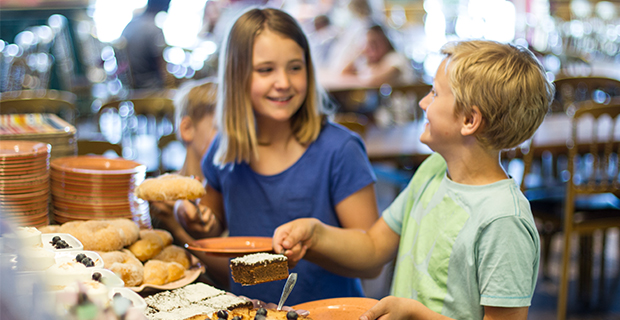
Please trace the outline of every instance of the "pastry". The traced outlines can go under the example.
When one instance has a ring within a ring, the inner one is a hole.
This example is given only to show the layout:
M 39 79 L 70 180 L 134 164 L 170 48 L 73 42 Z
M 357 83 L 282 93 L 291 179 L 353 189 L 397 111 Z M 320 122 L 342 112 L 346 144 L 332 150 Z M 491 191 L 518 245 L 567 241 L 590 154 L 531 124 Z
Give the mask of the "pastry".
M 182 176 L 177 174 L 164 174 L 154 178 L 148 178 L 137 187 L 134 193 L 139 198 L 150 201 L 162 201 L 183 200 L 187 199 L 190 200 L 197 199 L 205 195 L 206 191 L 203 185 L 197 180 L 191 177 Z
M 178 263 L 174 262 L 168 262 L 157 260 L 148 260 L 144 265 L 144 275 L 143 282 L 144 284 L 163 285 L 180 279 L 184 276 L 185 270 L 183 266 Z
M 128 248 L 140 261 L 144 262 L 152 258 L 158 254 L 163 250 L 164 246 L 164 242 L 158 233 L 157 233 L 152 230 L 140 230 L 140 239 L 133 243 Z
M 64 233 L 68 233 L 72 235 L 76 238 L 83 244 L 84 250 L 99 251 L 114 251 L 122 249 L 126 244 L 126 239 L 121 236 L 121 232 L 118 225 L 109 222 L 105 220 L 88 220 L 86 221 L 72 221 L 64 223 L 59 229 L 59 232 Z
M 288 278 L 288 264 L 287 257 L 283 255 L 264 253 L 256 253 L 237 258 L 230 260 L 230 266 L 233 280 L 243 285 L 252 285 L 272 281 L 284 279 Z
M 105 268 L 110 270 L 119 276 L 124 282 L 125 286 L 132 287 L 141 285 L 144 277 L 144 267 L 140 260 L 137 259 L 130 251 L 123 249 L 122 251 L 102 252 L 99 253 L 103 260 Z
M 174 245 L 169 245 L 163 249 L 160 253 L 152 259 L 159 260 L 169 262 L 176 262 L 182 265 L 185 269 L 189 269 L 191 265 L 191 261 L 189 252 L 185 249 Z

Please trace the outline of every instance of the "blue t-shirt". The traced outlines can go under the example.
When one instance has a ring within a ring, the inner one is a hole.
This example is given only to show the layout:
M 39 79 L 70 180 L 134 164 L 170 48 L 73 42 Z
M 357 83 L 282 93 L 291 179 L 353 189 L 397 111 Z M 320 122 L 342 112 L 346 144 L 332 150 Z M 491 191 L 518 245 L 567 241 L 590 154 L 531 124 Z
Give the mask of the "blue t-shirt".
M 271 237 L 278 226 L 298 218 L 313 217 L 329 225 L 341 227 L 334 208 L 338 203 L 364 187 L 376 181 L 361 138 L 356 134 L 337 124 L 327 123 L 322 130 L 317 140 L 310 144 L 305 152 L 295 164 L 279 174 L 268 176 L 255 173 L 247 163 L 235 164 L 229 163 L 222 167 L 213 164 L 213 159 L 220 142 L 220 135 L 215 139 L 203 160 L 202 168 L 209 185 L 222 194 L 226 219 L 230 236 L 262 236 Z M 290 272 L 298 273 L 297 284 L 287 300 L 286 305 L 293 305 L 309 301 L 338 297 L 349 297 L 364 296 L 359 279 L 338 276 L 310 262 L 302 260 Z M 231 281 L 231 292 L 267 302 L 278 303 L 285 281 L 284 280 L 249 286 L 242 286 Z

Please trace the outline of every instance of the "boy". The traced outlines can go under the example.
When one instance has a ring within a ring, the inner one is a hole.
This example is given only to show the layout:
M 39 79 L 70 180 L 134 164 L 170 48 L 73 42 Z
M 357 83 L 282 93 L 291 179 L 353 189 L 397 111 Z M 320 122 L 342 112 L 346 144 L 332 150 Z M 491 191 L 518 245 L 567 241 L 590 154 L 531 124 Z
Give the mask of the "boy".
M 464 41 L 445 45 L 441 52 L 447 55 L 437 70 L 432 91 L 419 103 L 429 119 L 420 140 L 436 152 L 420 166 L 409 184 L 368 232 L 333 228 L 311 219 L 300 219 L 281 226 L 274 233 L 274 251 L 285 253 L 293 264 L 303 257 L 342 275 L 373 277 L 388 262 L 397 256 L 390 298 L 386 297 L 359 318 L 364 320 L 380 319 L 526 319 L 537 277 L 539 261 L 539 240 L 528 201 L 500 165 L 500 150 L 517 146 L 532 136 L 543 120 L 553 96 L 553 87 L 546 79 L 544 70 L 533 54 L 526 49 L 489 41 Z

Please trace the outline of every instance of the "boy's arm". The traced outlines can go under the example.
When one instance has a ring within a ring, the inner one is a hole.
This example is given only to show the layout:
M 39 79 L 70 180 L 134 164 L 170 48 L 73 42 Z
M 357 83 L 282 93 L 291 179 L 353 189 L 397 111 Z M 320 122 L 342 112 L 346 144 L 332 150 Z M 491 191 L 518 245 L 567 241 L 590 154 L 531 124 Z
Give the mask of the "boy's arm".
M 429 309 L 417 300 L 389 296 L 380 300 L 377 304 L 360 316 L 360 320 L 368 320 L 381 318 L 386 320 L 393 319 L 422 319 L 426 320 L 453 319 L 437 313 Z M 494 307 L 484 306 L 485 311 L 484 320 L 527 320 L 528 307 L 509 308 L 499 307 Z
M 274 233 L 273 242 L 275 252 L 285 254 L 293 264 L 305 257 L 306 259 L 319 265 L 332 272 L 349 277 L 375 277 L 380 273 L 382 266 L 394 258 L 398 248 L 400 236 L 396 233 L 380 218 L 371 228 L 368 232 L 357 229 L 344 229 L 327 225 L 314 218 L 305 218 L 295 220 L 278 227 Z
M 195 238 L 199 239 L 203 238 L 220 236 L 226 228 L 223 210 L 223 202 L 221 194 L 207 185 L 207 192 L 204 197 L 200 199 L 200 213 L 195 206 L 186 201 L 183 205 L 175 209 L 175 216 L 179 222 L 187 232 Z

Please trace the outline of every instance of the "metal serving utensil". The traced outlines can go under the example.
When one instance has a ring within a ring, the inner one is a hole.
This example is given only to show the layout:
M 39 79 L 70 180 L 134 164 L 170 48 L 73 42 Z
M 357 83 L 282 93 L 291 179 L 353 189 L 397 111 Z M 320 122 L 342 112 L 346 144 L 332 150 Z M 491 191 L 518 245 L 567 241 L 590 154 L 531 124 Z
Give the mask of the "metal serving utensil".
M 285 302 L 296 283 L 297 277 L 297 273 L 291 273 L 288 278 L 286 282 L 279 302 L 277 308 L 277 310 L 281 310 Z

